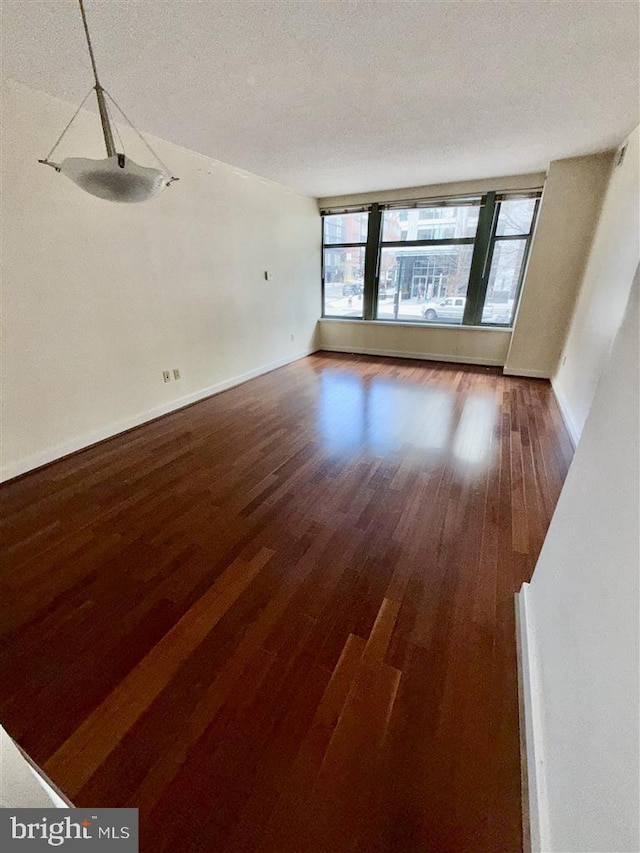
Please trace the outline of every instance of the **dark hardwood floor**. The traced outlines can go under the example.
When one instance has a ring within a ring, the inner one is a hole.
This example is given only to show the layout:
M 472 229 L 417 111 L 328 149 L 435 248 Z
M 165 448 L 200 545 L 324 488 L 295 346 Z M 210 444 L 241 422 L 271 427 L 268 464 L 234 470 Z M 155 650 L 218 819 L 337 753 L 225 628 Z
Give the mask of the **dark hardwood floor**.
M 264 853 L 408 851 L 516 853 L 522 845 L 514 593 L 532 571 L 573 452 L 547 381 L 503 377 L 500 370 L 319 353 L 42 469 L 2 487 L 0 718 L 7 730 L 78 806 L 139 806 L 142 851 L 260 851 Z

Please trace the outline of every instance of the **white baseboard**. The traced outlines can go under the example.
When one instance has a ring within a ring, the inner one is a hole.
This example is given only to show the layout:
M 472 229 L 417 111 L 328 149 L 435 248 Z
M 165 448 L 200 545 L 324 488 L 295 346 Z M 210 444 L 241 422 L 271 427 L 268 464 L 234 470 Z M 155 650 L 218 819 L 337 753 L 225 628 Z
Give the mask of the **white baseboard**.
M 359 354 L 388 357 L 455 363 L 485 366 L 503 367 L 503 360 L 445 354 L 390 350 L 376 348 L 362 347 L 321 345 L 318 350 L 322 351 L 335 352 L 349 354 Z
M 568 432 L 574 448 L 576 448 L 580 437 L 580 433 L 573 418 L 566 398 L 555 380 L 553 378 L 551 381 L 552 388 L 566 428 Z
M 67 442 L 50 447 L 40 452 L 7 464 L 0 469 L 0 483 L 11 479 L 114 436 L 206 398 L 212 396 L 316 352 L 316 346 L 259 367 L 200 390 L 156 406 L 149 410 L 110 424 L 90 433 L 76 437 Z
M 532 369 L 527 369 L 509 368 L 505 367 L 503 371 L 504 375 L 511 376 L 517 376 L 527 378 L 537 378 L 550 379 L 548 371 Z
M 515 597 L 518 658 L 518 679 L 521 716 L 521 739 L 524 743 L 523 768 L 523 822 L 525 826 L 525 838 L 531 853 L 543 853 L 550 850 L 549 839 L 547 798 L 543 746 L 543 723 L 534 630 L 532 624 L 529 600 L 530 585 L 525 582 Z

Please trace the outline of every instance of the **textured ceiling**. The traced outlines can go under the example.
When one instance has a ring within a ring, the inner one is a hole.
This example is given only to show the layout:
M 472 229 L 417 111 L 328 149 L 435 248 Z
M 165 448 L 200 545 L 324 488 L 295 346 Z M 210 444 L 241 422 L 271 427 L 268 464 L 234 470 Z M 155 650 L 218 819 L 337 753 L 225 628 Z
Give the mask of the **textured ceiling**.
M 544 170 L 550 160 L 588 153 L 617 145 L 638 121 L 638 3 L 633 0 L 516 0 L 446 0 L 266 0 L 262 2 L 204 0 L 85 0 L 102 81 L 141 129 L 314 196 L 321 196 Z M 4 75 L 77 104 L 92 83 L 76 0 L 2 0 Z

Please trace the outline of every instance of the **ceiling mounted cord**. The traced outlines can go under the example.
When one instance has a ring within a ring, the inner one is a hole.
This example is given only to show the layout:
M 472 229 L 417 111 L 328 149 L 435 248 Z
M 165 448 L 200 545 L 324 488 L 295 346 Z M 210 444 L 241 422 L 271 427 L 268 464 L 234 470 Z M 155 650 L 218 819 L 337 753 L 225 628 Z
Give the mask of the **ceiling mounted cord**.
M 79 0 L 79 4 L 90 58 L 95 81 L 95 89 L 97 98 L 99 111 L 108 158 L 116 154 L 115 144 L 104 97 L 104 91 L 99 81 L 96 63 L 88 27 L 83 0 Z
M 79 0 L 79 4 L 81 13 L 84 30 L 94 76 L 96 88 L 100 86 L 93 48 L 89 32 L 83 0 Z

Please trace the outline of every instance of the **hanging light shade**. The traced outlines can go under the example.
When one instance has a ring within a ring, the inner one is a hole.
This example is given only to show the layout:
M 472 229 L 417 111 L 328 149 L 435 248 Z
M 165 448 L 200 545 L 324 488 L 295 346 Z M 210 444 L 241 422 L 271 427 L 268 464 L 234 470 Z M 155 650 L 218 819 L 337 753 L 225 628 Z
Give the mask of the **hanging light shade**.
M 60 172 L 77 184 L 80 188 L 93 195 L 113 202 L 134 203 L 154 198 L 170 182 L 170 176 L 155 168 L 141 166 L 119 154 L 100 160 L 84 158 L 67 158 L 60 165 Z
M 70 179 L 83 190 L 97 197 L 115 202 L 136 203 L 151 199 L 176 180 L 148 143 L 109 94 L 100 84 L 84 8 L 83 0 L 79 0 L 81 13 L 95 81 L 95 85 L 82 102 L 47 156 L 39 162 L 49 166 Z M 80 157 L 67 158 L 59 164 L 49 159 L 79 113 L 90 94 L 95 90 L 107 155 L 106 159 L 98 160 Z M 155 158 L 161 168 L 141 166 L 123 154 L 116 151 L 105 94 L 118 110 Z

